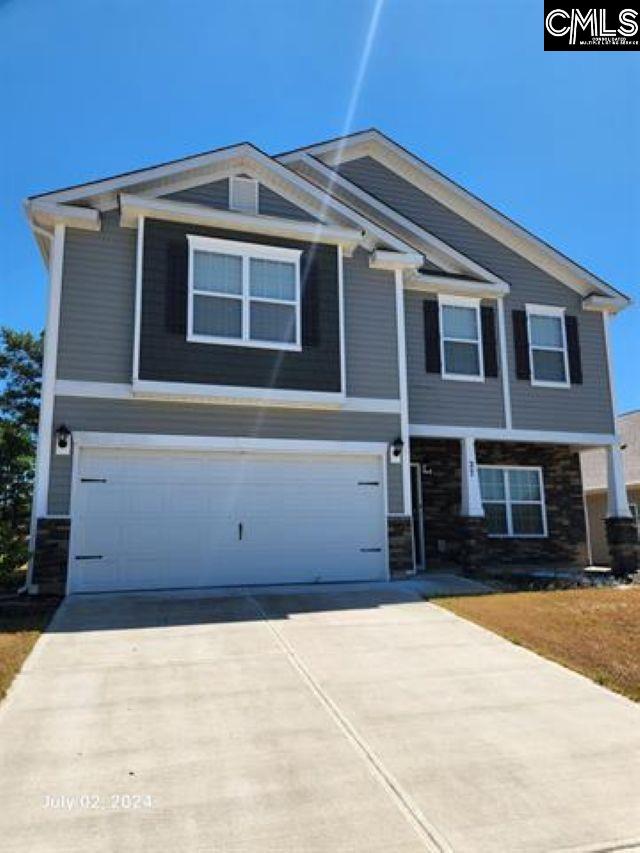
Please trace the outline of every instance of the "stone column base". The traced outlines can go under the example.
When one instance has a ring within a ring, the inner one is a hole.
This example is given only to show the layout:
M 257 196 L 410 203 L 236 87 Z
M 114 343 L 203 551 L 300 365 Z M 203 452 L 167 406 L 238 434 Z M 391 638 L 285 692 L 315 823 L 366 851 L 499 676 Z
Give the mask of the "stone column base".
M 388 518 L 388 531 L 389 563 L 391 575 L 403 575 L 407 572 L 412 572 L 414 568 L 413 555 L 413 528 L 411 516 L 394 516 Z
M 618 576 L 630 575 L 640 570 L 640 546 L 637 529 L 634 520 L 630 517 L 613 517 L 605 519 L 606 532 L 609 548 L 613 573 Z
M 66 591 L 67 567 L 70 526 L 70 518 L 39 518 L 37 522 L 36 539 L 34 551 L 32 583 L 37 587 L 38 594 L 59 595 L 64 596 Z
M 484 517 L 460 516 L 459 521 L 459 545 L 458 556 L 460 563 L 465 570 L 472 573 L 480 570 L 484 563 L 486 555 L 486 525 Z

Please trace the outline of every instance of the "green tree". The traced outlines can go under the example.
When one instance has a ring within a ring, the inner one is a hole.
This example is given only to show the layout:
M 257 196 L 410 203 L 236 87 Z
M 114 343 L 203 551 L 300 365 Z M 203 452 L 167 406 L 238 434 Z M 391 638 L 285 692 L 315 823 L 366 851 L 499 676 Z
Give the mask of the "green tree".
M 31 333 L 2 328 L 0 335 L 0 583 L 7 586 L 13 572 L 25 563 L 28 556 L 28 537 L 35 457 L 43 354 L 43 334 L 36 336 Z

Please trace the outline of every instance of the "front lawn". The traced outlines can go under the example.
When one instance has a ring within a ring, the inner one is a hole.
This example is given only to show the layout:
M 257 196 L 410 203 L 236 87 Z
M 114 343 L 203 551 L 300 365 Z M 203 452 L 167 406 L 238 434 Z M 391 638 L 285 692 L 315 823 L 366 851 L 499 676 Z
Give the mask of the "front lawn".
M 458 598 L 438 599 L 437 604 L 510 640 L 581 673 L 595 681 L 636 701 L 640 701 L 640 587 L 624 587 L 499 594 Z
M 13 598 L 0 599 L 0 699 L 4 698 L 11 683 L 38 638 L 49 622 L 58 604 L 58 600 L 50 599 L 26 600 Z

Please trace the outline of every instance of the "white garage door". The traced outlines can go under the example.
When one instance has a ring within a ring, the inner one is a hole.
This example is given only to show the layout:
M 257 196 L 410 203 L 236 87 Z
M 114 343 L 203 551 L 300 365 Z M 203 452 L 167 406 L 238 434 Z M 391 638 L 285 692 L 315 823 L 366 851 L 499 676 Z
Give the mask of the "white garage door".
M 73 491 L 69 588 L 71 592 L 374 579 L 386 578 L 384 483 L 380 456 L 303 456 L 294 454 L 219 452 L 172 452 L 88 448 L 79 450 L 78 471 Z

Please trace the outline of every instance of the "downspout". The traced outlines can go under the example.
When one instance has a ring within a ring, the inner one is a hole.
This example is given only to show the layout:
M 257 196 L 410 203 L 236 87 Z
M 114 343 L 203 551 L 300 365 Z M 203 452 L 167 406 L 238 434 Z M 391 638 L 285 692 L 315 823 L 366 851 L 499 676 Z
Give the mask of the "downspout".
M 50 249 L 48 261 L 48 293 L 40 406 L 35 471 L 33 490 L 29 540 L 30 554 L 25 585 L 18 592 L 38 592 L 32 585 L 34 554 L 37 531 L 37 519 L 46 509 L 50 462 L 54 391 L 57 355 L 62 269 L 65 229 L 64 225 L 56 224 L 52 233 L 34 223 L 31 219 L 30 224 L 36 234 L 50 242 Z

